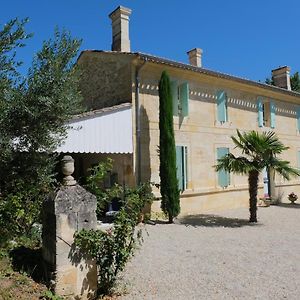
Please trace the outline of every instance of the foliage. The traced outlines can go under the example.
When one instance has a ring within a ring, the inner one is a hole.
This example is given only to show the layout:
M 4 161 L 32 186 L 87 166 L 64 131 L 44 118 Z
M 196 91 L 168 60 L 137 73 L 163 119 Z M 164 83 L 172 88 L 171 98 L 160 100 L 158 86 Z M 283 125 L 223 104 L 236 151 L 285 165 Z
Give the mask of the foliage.
M 112 170 L 113 166 L 113 160 L 108 157 L 105 161 L 101 161 L 95 166 L 89 169 L 90 174 L 87 178 L 87 182 L 86 189 L 97 197 L 97 217 L 100 218 L 103 214 L 108 206 L 114 198 L 124 199 L 132 199 L 125 205 L 135 205 L 140 206 L 135 208 L 137 211 L 141 211 L 147 203 L 151 204 L 154 199 L 152 192 L 151 183 L 147 182 L 141 184 L 135 188 L 132 188 L 125 186 L 124 187 L 118 184 L 115 184 L 111 187 L 105 189 L 104 182 L 105 180 Z
M 173 123 L 173 107 L 170 83 L 169 77 L 166 71 L 163 71 L 159 84 L 159 119 L 160 141 L 159 147 L 160 167 L 160 183 L 161 203 L 161 207 L 164 213 L 168 216 L 170 224 L 173 222 L 173 218 L 177 216 L 180 212 L 180 199 L 177 176 L 176 175 L 176 154 L 174 134 Z
M 275 86 L 274 80 L 272 76 L 271 78 L 266 78 L 265 81 L 266 84 Z
M 151 187 L 149 183 L 145 183 L 135 188 L 126 188 L 123 192 L 124 195 L 123 204 L 114 221 L 114 226 L 110 229 L 106 231 L 98 230 L 87 230 L 83 229 L 75 234 L 75 245 L 84 253 L 95 259 L 98 266 L 98 295 L 106 295 L 111 293 L 116 283 L 118 273 L 123 270 L 127 262 L 133 255 L 137 245 L 137 243 L 142 241 L 141 229 L 136 232 L 135 227 L 138 222 L 139 216 L 145 204 L 154 199 L 153 195 L 151 191 Z
M 288 195 L 288 199 L 291 201 L 296 201 L 298 198 L 298 196 L 293 192 Z
M 44 292 L 40 298 L 42 300 L 63 300 L 63 298 L 55 294 L 53 294 L 53 292 L 49 290 L 45 291 Z
M 295 72 L 290 78 L 291 84 L 291 88 L 293 91 L 300 92 L 300 83 L 299 72 Z
M 218 160 L 218 164 L 214 168 L 218 171 L 223 169 L 227 171 L 245 175 L 246 173 L 248 176 L 249 190 L 250 222 L 257 222 L 256 211 L 257 211 L 256 204 L 257 200 L 258 178 L 260 172 L 265 168 L 268 170 L 272 169 L 286 179 L 289 180 L 291 176 L 299 176 L 300 174 L 299 170 L 291 167 L 289 162 L 279 159 L 278 157 L 281 153 L 289 148 L 283 145 L 275 134 L 274 132 L 266 132 L 260 133 L 253 131 L 241 133 L 237 129 L 237 137 L 231 137 L 237 149 L 241 150 L 242 156 L 237 157 L 231 153 Z
M 113 162 L 112 159 L 108 158 L 106 159 L 108 160 L 99 162 L 98 165 L 97 165 L 93 167 L 88 170 L 90 172 L 90 176 L 87 177 L 87 182 L 86 189 L 97 197 L 97 217 L 99 218 L 100 217 L 107 206 L 111 201 L 111 197 L 110 190 L 104 188 L 104 181 L 105 179 L 112 170 L 113 166 Z
M 0 234 L 2 238 L 8 235 L 11 239 L 30 230 L 31 225 L 38 220 L 41 203 L 45 196 L 50 190 L 54 182 L 54 175 L 55 155 L 49 155 L 59 144 L 65 135 L 67 127 L 64 125 L 80 107 L 81 97 L 78 88 L 79 74 L 75 64 L 75 59 L 81 41 L 71 38 L 69 33 L 65 31 L 61 32 L 55 31 L 54 38 L 44 42 L 42 48 L 35 56 L 27 76 L 22 76 L 18 71 L 18 67 L 22 63 L 16 60 L 16 50 L 24 45 L 25 40 L 31 36 L 26 34 L 24 26 L 27 21 L 15 19 L 9 22 L 0 32 L 0 130 L 1 134 L 0 145 L 0 189 L 1 193 L 0 200 Z

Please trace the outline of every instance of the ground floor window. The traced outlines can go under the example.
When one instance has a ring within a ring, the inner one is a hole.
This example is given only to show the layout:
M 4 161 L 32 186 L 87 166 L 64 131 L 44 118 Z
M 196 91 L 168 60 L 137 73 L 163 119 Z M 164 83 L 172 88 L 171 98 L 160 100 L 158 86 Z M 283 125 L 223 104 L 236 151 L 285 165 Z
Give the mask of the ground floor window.
M 224 188 L 230 185 L 230 176 L 229 172 L 228 172 L 224 170 L 220 170 L 219 172 L 218 170 L 218 185 Z M 217 159 L 221 159 L 223 157 L 227 154 L 229 153 L 229 148 L 221 147 L 222 148 L 217 148 Z
M 187 147 L 185 146 L 176 146 L 176 163 L 177 173 L 178 185 L 180 190 L 183 191 L 187 189 Z

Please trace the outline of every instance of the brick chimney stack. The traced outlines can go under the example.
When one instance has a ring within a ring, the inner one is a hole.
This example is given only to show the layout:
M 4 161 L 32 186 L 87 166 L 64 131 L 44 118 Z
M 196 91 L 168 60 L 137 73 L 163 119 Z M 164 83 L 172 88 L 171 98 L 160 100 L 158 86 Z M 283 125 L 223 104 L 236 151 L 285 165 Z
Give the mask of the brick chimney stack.
M 202 67 L 202 56 L 203 50 L 199 48 L 195 48 L 191 50 L 187 52 L 187 53 L 189 57 L 189 63 L 194 66 L 198 67 Z
M 121 6 L 120 6 L 114 10 L 109 16 L 112 21 L 112 51 L 130 52 L 129 28 L 129 17 L 131 14 L 131 9 Z
M 275 86 L 287 89 L 287 90 L 291 90 L 290 75 L 290 67 L 286 66 L 282 67 L 280 67 L 276 69 L 272 70 L 272 77 Z

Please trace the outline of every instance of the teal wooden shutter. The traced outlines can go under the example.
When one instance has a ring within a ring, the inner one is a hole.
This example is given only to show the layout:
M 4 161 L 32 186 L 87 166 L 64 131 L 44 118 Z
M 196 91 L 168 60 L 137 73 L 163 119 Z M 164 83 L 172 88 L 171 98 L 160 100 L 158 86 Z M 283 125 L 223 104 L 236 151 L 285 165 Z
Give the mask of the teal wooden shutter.
M 272 101 L 270 101 L 270 126 L 271 128 L 275 128 L 275 108 L 276 110 L 275 103 Z
M 300 106 L 297 106 L 297 126 L 299 132 L 300 130 Z
M 176 164 L 177 174 L 178 184 L 179 190 L 183 191 L 184 188 L 183 183 L 183 173 L 182 156 L 182 146 L 176 146 Z
M 182 83 L 184 84 L 180 85 L 180 97 L 182 112 L 182 117 L 184 117 L 188 116 L 189 112 L 189 84 L 187 83 Z
M 178 111 L 178 86 L 176 81 L 172 81 L 171 84 L 172 101 L 173 103 L 173 114 L 174 116 L 178 116 L 179 112 Z
M 227 171 L 223 170 L 219 170 L 221 171 L 218 171 L 218 185 L 222 187 L 227 187 L 230 183 L 230 175 Z M 223 157 L 229 153 L 229 149 L 227 148 L 217 148 L 217 159 L 219 159 Z
M 217 94 L 217 120 L 221 122 L 226 122 L 227 120 L 227 112 L 226 97 L 226 93 L 223 91 L 219 91 Z
M 184 187 L 184 191 L 187 187 L 188 176 L 187 171 L 187 148 L 185 145 L 183 148 L 183 173 Z
M 263 127 L 263 104 L 261 98 L 259 98 L 257 102 L 258 112 L 258 125 L 259 127 Z

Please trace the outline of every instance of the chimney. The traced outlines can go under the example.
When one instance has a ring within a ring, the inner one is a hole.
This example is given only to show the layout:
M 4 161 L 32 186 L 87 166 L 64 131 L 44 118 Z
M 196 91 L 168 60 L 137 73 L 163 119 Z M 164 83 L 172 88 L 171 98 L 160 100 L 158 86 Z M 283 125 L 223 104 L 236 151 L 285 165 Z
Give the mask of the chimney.
M 291 90 L 290 75 L 290 67 L 286 66 L 282 67 L 280 67 L 276 69 L 272 70 L 272 77 L 275 86 L 287 89 L 287 90 Z
M 187 53 L 189 57 L 189 63 L 194 66 L 198 67 L 202 67 L 202 56 L 203 50 L 199 48 L 195 48 L 191 50 L 187 52 Z
M 112 21 L 112 39 L 113 37 L 112 46 L 112 51 L 130 52 L 129 28 L 129 17 L 131 14 L 131 9 L 123 7 L 124 6 L 120 6 L 114 10 L 109 16 Z

